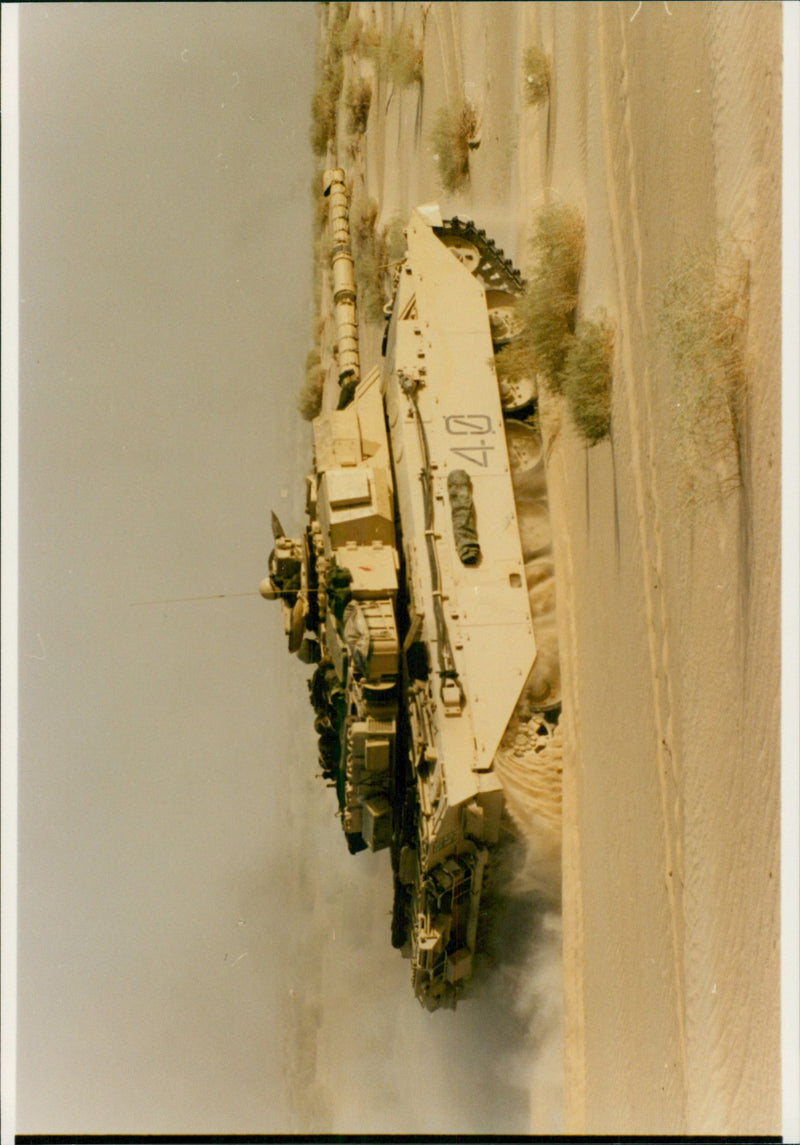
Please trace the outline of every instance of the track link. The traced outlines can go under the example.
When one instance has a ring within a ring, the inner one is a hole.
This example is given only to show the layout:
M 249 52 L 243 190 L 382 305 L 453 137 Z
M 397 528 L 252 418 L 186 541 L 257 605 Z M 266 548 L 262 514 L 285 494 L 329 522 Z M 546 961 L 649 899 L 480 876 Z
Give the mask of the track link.
M 504 252 L 486 234 L 485 230 L 477 228 L 472 220 L 463 220 L 456 217 L 445 221 L 441 227 L 435 227 L 434 231 L 441 240 L 457 239 L 472 244 L 478 252 L 478 261 L 472 272 L 483 282 L 487 289 L 505 290 L 515 294 L 521 293 L 526 285 L 523 277 L 510 258 L 505 257 Z

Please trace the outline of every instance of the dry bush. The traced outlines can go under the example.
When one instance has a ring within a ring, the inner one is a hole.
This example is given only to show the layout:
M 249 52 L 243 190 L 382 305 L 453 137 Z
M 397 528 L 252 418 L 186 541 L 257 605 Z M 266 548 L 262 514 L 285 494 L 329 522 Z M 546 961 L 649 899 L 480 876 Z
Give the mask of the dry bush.
M 565 362 L 574 336 L 578 294 L 584 254 L 584 226 L 582 217 L 576 209 L 562 204 L 552 204 L 540 213 L 531 242 L 534 266 L 520 303 L 527 339 L 539 372 L 543 374 L 548 388 L 555 392 L 561 392 Z
M 324 156 L 330 143 L 335 141 L 337 126 L 338 106 L 342 91 L 344 76 L 343 52 L 350 9 L 350 3 L 331 4 L 323 40 L 319 50 L 315 90 L 312 97 L 310 138 L 313 152 L 318 157 Z
M 406 87 L 421 81 L 423 76 L 423 48 L 418 44 L 411 28 L 406 24 L 392 31 L 386 40 L 380 40 L 375 51 L 378 75 L 381 79 L 389 81 L 399 87 Z
M 314 305 L 315 313 L 320 311 L 321 307 L 322 281 L 322 276 L 327 260 L 329 244 L 323 228 L 315 237 L 313 245 L 312 258 L 314 293 Z
M 477 114 L 474 107 L 466 100 L 457 104 L 441 108 L 437 115 L 431 138 L 439 171 L 439 176 L 444 190 L 453 192 L 463 187 L 469 179 L 469 145 L 477 127 Z
M 567 313 L 576 306 L 585 248 L 585 229 L 583 219 L 577 209 L 566 204 L 552 204 L 543 210 L 539 216 L 531 241 L 531 251 L 536 263 L 536 278 L 541 281 L 557 299 L 558 308 Z
M 662 294 L 658 327 L 673 367 L 670 392 L 671 416 L 670 443 L 679 468 L 679 492 L 684 505 L 703 502 L 740 484 L 740 432 L 746 388 L 745 346 L 749 297 L 749 263 L 739 245 L 731 239 L 700 247 L 688 248 L 671 269 Z
M 511 381 L 520 381 L 527 378 L 536 378 L 539 367 L 539 363 L 526 327 L 522 335 L 505 344 L 496 350 L 494 357 L 496 371 L 498 378 L 506 378 Z
M 345 94 L 345 103 L 348 113 L 348 122 L 347 129 L 350 134 L 362 134 L 366 131 L 368 118 L 372 97 L 372 87 L 369 81 L 363 77 L 358 77 L 349 81 Z
M 348 21 L 350 10 L 350 3 L 336 3 L 331 5 L 326 34 L 326 41 L 328 53 L 335 58 L 341 58 L 344 53 L 348 34 Z
M 365 321 L 380 322 L 385 302 L 383 285 L 387 261 L 384 232 L 376 232 L 378 207 L 375 200 L 369 199 L 351 212 L 351 240 L 359 310 L 361 316 Z
M 325 375 L 325 371 L 321 364 L 319 351 L 315 349 L 308 353 L 306 361 L 306 375 L 305 380 L 298 396 L 298 410 L 304 419 L 310 421 L 319 415 L 321 408 Z
M 338 105 L 343 83 L 344 70 L 341 58 L 327 56 L 320 66 L 316 87 L 312 97 L 311 110 L 311 124 L 310 137 L 312 149 L 316 156 L 321 157 L 325 155 L 329 145 L 336 137 Z
M 361 18 L 357 17 L 348 22 L 342 41 L 343 51 L 358 56 L 367 56 L 376 55 L 381 41 L 380 33 L 374 25 L 366 26 Z
M 534 46 L 525 50 L 523 57 L 523 78 L 526 104 L 534 106 L 540 104 L 549 98 L 551 78 L 551 59 L 539 48 Z
M 506 343 L 495 351 L 495 362 L 498 375 L 502 374 L 512 379 L 520 379 L 537 373 L 538 367 L 538 361 L 525 327 L 525 335 Z
M 614 338 L 614 328 L 604 314 L 576 325 L 576 319 L 585 245 L 585 231 L 582 217 L 576 209 L 562 204 L 548 206 L 539 216 L 531 241 L 534 267 L 518 302 L 522 323 L 521 334 L 496 352 L 495 361 L 498 376 L 514 380 L 540 375 L 550 391 L 563 394 L 569 406 L 575 427 L 586 441 L 593 445 L 607 437 L 610 429 L 611 391 Z
M 377 322 L 381 319 L 385 302 L 383 291 L 383 270 L 380 251 L 375 247 L 364 249 L 355 265 L 357 289 L 360 312 L 364 320 L 370 322 Z
M 323 232 L 328 222 L 329 208 L 329 200 L 322 195 L 322 179 L 323 173 L 321 169 L 315 168 L 313 172 L 311 182 L 312 218 L 312 237 L 316 240 Z
M 304 420 L 313 421 L 321 412 L 323 386 L 324 377 L 318 384 L 308 380 L 303 386 L 298 397 L 298 411 Z
M 568 307 L 556 294 L 550 294 L 541 281 L 532 281 L 519 302 L 525 318 L 525 328 L 532 354 L 537 366 L 537 372 L 543 375 L 546 386 L 551 392 L 558 393 L 562 391 L 564 365 L 574 334 L 574 308 Z
M 385 249 L 387 261 L 390 265 L 401 261 L 405 256 L 407 245 L 404 217 L 398 213 L 392 218 L 383 231 L 383 242 Z
M 363 200 L 356 206 L 353 202 L 352 188 L 348 186 L 348 200 L 351 204 L 350 219 L 351 238 L 354 252 L 373 242 L 378 211 L 378 205 L 376 200 L 370 199 Z
M 574 425 L 584 440 L 593 446 L 609 435 L 611 416 L 611 389 L 614 346 L 614 329 L 606 317 L 602 315 L 594 319 L 583 321 L 578 324 L 575 336 L 570 342 L 563 370 L 562 391 L 569 406 Z

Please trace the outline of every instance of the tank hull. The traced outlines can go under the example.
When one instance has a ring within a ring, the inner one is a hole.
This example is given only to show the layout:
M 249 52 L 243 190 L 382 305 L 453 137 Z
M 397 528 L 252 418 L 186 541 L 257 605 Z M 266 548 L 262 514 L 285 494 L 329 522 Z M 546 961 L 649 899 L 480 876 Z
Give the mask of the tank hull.
M 414 994 L 429 1009 L 455 1005 L 473 973 L 484 886 L 504 817 L 504 790 L 497 767 L 513 730 L 534 708 L 556 710 L 555 688 L 549 684 L 532 700 L 537 661 L 536 628 L 530 593 L 530 560 L 546 554 L 549 521 L 543 515 L 541 442 L 523 421 L 509 434 L 493 354 L 512 329 L 514 295 L 522 286 L 518 275 L 478 234 L 442 221 L 435 206 L 414 210 L 406 230 L 407 255 L 400 265 L 380 361 L 362 378 L 354 321 L 354 292 L 343 172 L 325 175 L 332 210 L 334 305 L 341 342 L 339 407 L 314 420 L 314 467 L 308 479 L 308 526 L 303 544 L 276 539 L 280 553 L 304 554 L 301 573 L 288 588 L 273 578 L 267 596 L 281 598 L 291 648 L 317 666 L 310 684 L 324 774 L 336 788 L 340 817 L 350 851 L 390 849 L 394 881 L 392 943 L 410 957 Z M 298 616 L 307 629 L 300 642 Z

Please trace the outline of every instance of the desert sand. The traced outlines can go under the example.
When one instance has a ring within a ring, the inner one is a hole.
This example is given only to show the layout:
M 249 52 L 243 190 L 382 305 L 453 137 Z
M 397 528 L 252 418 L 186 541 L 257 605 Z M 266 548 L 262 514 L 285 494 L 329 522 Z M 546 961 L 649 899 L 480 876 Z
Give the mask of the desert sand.
M 375 84 L 366 133 L 349 139 L 341 123 L 334 161 L 347 168 L 357 201 L 374 199 L 382 226 L 420 202 L 439 201 L 443 214 L 474 218 L 526 270 L 529 234 L 538 209 L 555 200 L 577 205 L 587 222 L 581 311 L 605 310 L 615 327 L 611 439 L 589 450 L 573 430 L 560 398 L 544 392 L 541 401 L 556 557 L 558 626 L 564 690 L 562 858 L 563 990 L 563 1078 L 531 1087 L 531 1130 L 552 1131 L 552 1102 L 563 1103 L 563 1129 L 573 1133 L 763 1134 L 780 1132 L 779 798 L 780 790 L 780 284 L 781 10 L 779 4 L 632 3 L 352 4 L 350 17 L 383 32 L 408 23 L 424 46 L 424 81 L 401 88 L 376 77 L 371 61 L 346 54 L 345 76 L 361 71 Z M 690 245 L 732 240 L 745 263 L 745 392 L 736 449 L 716 458 L 698 496 L 687 498 L 676 439 L 674 367 L 659 331 L 659 301 L 673 261 Z M 442 193 L 430 132 L 438 109 L 462 95 L 477 107 L 478 125 L 467 187 L 456 194 Z M 524 99 L 523 52 L 533 45 L 545 50 L 553 67 L 549 101 L 530 107 Z M 379 327 L 363 327 L 366 354 L 378 346 Z M 532 817 L 531 846 L 542 836 Z

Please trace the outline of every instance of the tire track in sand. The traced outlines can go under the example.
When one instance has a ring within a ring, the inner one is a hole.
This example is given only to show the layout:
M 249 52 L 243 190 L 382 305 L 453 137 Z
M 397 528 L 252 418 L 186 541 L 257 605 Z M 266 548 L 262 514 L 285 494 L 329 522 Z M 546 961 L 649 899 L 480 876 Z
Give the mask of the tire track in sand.
M 585 1124 L 586 1077 L 585 998 L 583 968 L 585 941 L 581 846 L 578 824 L 577 771 L 580 767 L 580 699 L 576 667 L 580 664 L 573 550 L 569 539 L 554 528 L 553 540 L 557 581 L 556 606 L 559 646 L 561 650 L 562 709 L 560 721 L 562 736 L 562 887 L 570 886 L 570 893 L 562 898 L 563 935 L 570 940 L 562 942 L 562 970 L 564 989 L 563 1035 L 565 1084 L 564 1123 L 581 1132 Z M 569 484 L 565 455 L 559 439 L 561 430 L 560 413 L 552 398 L 545 392 L 539 400 L 543 438 L 545 443 L 549 500 L 555 517 L 567 520 L 566 491 Z
M 629 239 L 636 269 L 631 307 L 626 254 L 614 160 L 615 141 L 612 137 L 608 85 L 608 53 L 604 23 L 607 7 L 599 4 L 597 29 L 604 160 L 614 258 L 618 280 L 620 337 L 619 346 L 627 402 L 639 536 L 643 559 L 643 583 L 657 740 L 656 757 L 662 816 L 666 890 L 670 920 L 675 998 L 675 1014 L 678 1027 L 680 1072 L 684 1102 L 688 1089 L 683 909 L 682 784 L 681 764 L 673 750 L 674 726 L 667 618 L 663 590 L 662 510 L 659 505 L 650 370 L 646 355 L 640 367 L 640 386 L 636 382 L 632 340 L 635 323 L 642 341 L 647 344 L 648 333 L 644 305 L 642 243 L 638 216 L 639 206 L 635 173 L 626 30 L 622 7 L 618 2 L 616 9 L 621 44 L 619 62 L 622 128 L 616 139 L 626 150 L 619 174 L 628 178 L 628 200 L 625 205 Z

